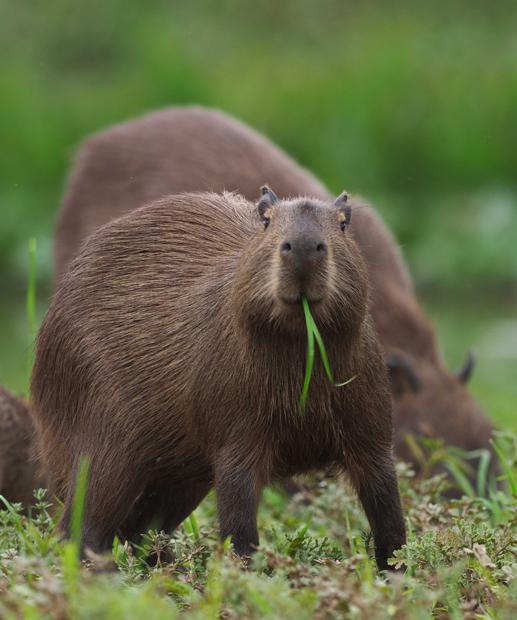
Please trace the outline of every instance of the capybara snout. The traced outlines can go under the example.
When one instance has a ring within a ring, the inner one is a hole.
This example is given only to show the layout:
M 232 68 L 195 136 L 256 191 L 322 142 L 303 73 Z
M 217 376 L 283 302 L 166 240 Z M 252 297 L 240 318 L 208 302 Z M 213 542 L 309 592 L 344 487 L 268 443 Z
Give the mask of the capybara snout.
M 328 293 L 329 283 L 329 259 L 327 249 L 329 243 L 323 230 L 314 224 L 310 216 L 302 214 L 285 230 L 283 240 L 279 246 L 278 275 L 278 282 L 279 288 L 277 293 L 282 302 L 289 304 L 296 304 L 300 306 L 302 297 L 306 296 L 309 301 L 315 303 L 323 301 Z
M 315 271 L 324 272 L 327 261 L 327 244 L 323 241 L 322 236 L 315 236 L 311 231 L 303 230 L 302 232 L 289 235 L 286 241 L 282 242 L 280 246 L 280 253 L 283 268 L 293 274 L 293 279 L 298 280 L 298 287 L 300 295 L 305 294 L 310 285 Z M 297 296 L 296 301 L 300 301 Z M 310 299 L 310 294 L 307 293 Z
M 301 317 L 301 300 L 305 296 L 324 322 L 332 313 L 335 317 L 348 306 L 356 309 L 361 315 L 364 311 L 364 300 L 359 288 L 355 289 L 352 282 L 359 283 L 364 276 L 354 273 L 363 268 L 362 261 L 349 261 L 349 235 L 345 234 L 346 228 L 343 224 L 343 208 L 347 209 L 347 226 L 351 219 L 346 194 L 333 204 L 313 199 L 298 199 L 279 202 L 275 194 L 267 186 L 258 206 L 264 228 L 262 243 L 257 248 L 257 252 L 263 253 L 264 264 L 271 263 L 274 277 L 269 279 L 274 285 L 274 314 L 279 315 L 288 311 L 285 306 L 294 306 Z M 346 293 L 349 289 L 353 291 L 353 304 L 346 298 Z

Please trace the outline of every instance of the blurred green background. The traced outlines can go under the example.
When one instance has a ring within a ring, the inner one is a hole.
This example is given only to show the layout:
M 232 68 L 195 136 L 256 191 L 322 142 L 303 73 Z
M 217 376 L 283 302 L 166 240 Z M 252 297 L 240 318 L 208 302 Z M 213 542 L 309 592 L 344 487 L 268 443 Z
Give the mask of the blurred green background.
M 37 237 L 39 315 L 43 313 L 51 291 L 53 225 L 73 149 L 87 133 L 157 107 L 190 101 L 220 108 L 260 129 L 318 175 L 336 192 L 345 187 L 372 200 L 400 241 L 426 309 L 439 326 L 442 345 L 450 366 L 459 365 L 468 348 L 473 347 L 480 359 L 472 390 L 499 424 L 517 427 L 517 40 L 517 3 L 505 0 L 357 2 L 291 0 L 147 2 L 133 0 L 18 2 L 0 0 L 0 120 L 1 126 L 0 171 L 0 382 L 16 391 L 26 391 L 31 344 L 25 313 L 28 238 Z

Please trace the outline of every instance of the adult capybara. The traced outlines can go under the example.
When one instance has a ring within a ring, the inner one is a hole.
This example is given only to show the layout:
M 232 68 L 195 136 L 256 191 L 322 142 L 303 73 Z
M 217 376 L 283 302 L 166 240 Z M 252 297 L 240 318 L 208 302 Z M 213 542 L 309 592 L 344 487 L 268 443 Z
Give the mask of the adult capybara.
M 269 182 L 281 197 L 307 195 L 329 200 L 331 196 L 321 183 L 263 136 L 239 122 L 217 111 L 195 107 L 178 107 L 152 113 L 134 121 L 121 124 L 88 138 L 79 150 L 70 178 L 58 222 L 55 249 L 57 278 L 61 276 L 87 236 L 103 224 L 148 202 L 168 194 L 193 191 L 237 191 L 250 200 L 256 199 L 258 185 Z M 370 284 L 370 310 L 391 370 L 394 399 L 394 417 L 397 453 L 407 460 L 415 460 L 405 441 L 406 433 L 443 438 L 446 442 L 469 450 L 487 446 L 492 426 L 464 386 L 472 368 L 468 363 L 460 373 L 448 372 L 439 353 L 435 329 L 425 316 L 416 298 L 410 279 L 395 242 L 383 223 L 372 209 L 355 201 L 357 207 L 351 232 L 359 246 L 367 267 Z
M 30 506 L 33 500 L 33 491 L 40 486 L 44 486 L 32 457 L 32 422 L 26 402 L 0 387 L 0 494 L 12 503 L 20 503 L 26 508 Z M 0 509 L 5 507 L 0 501 Z
M 215 485 L 222 539 L 231 535 L 236 552 L 247 556 L 258 543 L 256 513 L 262 487 L 271 481 L 330 464 L 348 472 L 372 527 L 378 566 L 386 569 L 388 556 L 405 541 L 404 525 L 392 456 L 391 401 L 386 370 L 367 308 L 367 280 L 363 260 L 347 228 L 351 214 L 344 195 L 333 204 L 306 198 L 281 201 L 267 188 L 257 207 L 234 194 L 187 194 L 172 196 L 142 208 L 103 227 L 91 236 L 61 282 L 39 333 L 32 386 L 34 412 L 40 436 L 41 454 L 55 492 L 66 502 L 61 527 L 67 529 L 79 455 L 90 458 L 90 481 L 84 526 L 84 544 L 98 551 L 109 547 L 116 532 L 131 540 L 146 530 L 150 523 L 168 530 L 177 526 Z M 306 295 L 326 345 L 336 378 L 357 378 L 343 388 L 334 387 L 327 381 L 321 363 L 311 383 L 306 410 L 301 414 L 298 403 L 303 381 L 307 339 L 301 296 Z

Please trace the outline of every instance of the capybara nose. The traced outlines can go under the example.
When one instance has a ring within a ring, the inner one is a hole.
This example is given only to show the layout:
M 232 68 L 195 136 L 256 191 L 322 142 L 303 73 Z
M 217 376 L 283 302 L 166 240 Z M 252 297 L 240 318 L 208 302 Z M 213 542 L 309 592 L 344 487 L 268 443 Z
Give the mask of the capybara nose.
M 301 238 L 297 239 L 291 239 L 283 241 L 280 246 L 280 254 L 284 263 L 289 265 L 302 275 L 317 267 L 326 259 L 327 253 L 327 246 L 325 242 L 318 238 Z

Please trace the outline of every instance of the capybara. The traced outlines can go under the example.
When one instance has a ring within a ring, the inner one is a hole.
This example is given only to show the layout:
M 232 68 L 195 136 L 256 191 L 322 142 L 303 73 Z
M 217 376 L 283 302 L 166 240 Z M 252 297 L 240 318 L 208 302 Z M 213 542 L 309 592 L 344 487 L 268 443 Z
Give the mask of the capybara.
M 176 107 L 148 114 L 137 120 L 121 124 L 88 138 L 78 152 L 65 195 L 57 226 L 55 250 L 57 275 L 59 279 L 87 236 L 103 224 L 146 203 L 168 194 L 195 191 L 236 191 L 250 200 L 255 200 L 258 186 L 268 182 L 280 197 L 307 195 L 329 200 L 331 195 L 320 182 L 259 133 L 218 111 L 196 107 Z M 436 332 L 419 305 L 410 279 L 395 241 L 374 210 L 357 200 L 351 232 L 358 244 L 367 266 L 370 284 L 370 310 L 390 367 L 394 399 L 394 420 L 397 455 L 411 461 L 415 459 L 405 440 L 406 433 L 442 438 L 447 443 L 469 450 L 487 446 L 492 429 L 491 424 L 464 386 L 472 368 L 470 363 L 459 373 L 450 372 L 445 366 L 439 353 Z
M 37 467 L 32 458 L 32 452 L 33 426 L 27 403 L 0 387 L 0 494 L 11 503 L 21 503 L 26 509 L 33 503 L 33 491 L 44 484 L 37 472 Z M 0 501 L 0 509 L 6 507 Z
M 262 487 L 271 481 L 325 466 L 336 466 L 348 472 L 374 532 L 377 565 L 384 570 L 393 551 L 405 542 L 405 531 L 392 455 L 391 400 L 386 369 L 367 308 L 367 277 L 360 253 L 348 230 L 351 213 L 344 194 L 334 204 L 306 198 L 281 201 L 267 188 L 257 206 L 234 194 L 182 194 L 168 197 L 109 223 L 91 236 L 62 279 L 39 333 L 32 383 L 33 406 L 40 437 L 41 455 L 55 493 L 66 502 L 61 527 L 66 533 L 79 455 L 90 459 L 90 482 L 84 524 L 84 544 L 97 551 L 108 548 L 116 531 L 131 541 L 153 524 L 170 531 L 194 509 L 212 486 L 216 488 L 221 538 L 231 537 L 237 554 L 248 555 L 258 543 L 256 513 Z M 326 380 L 322 364 L 316 367 L 304 413 L 297 406 L 303 381 L 307 339 L 301 296 L 306 295 L 325 344 L 337 379 L 357 378 L 343 388 L 334 387 Z

